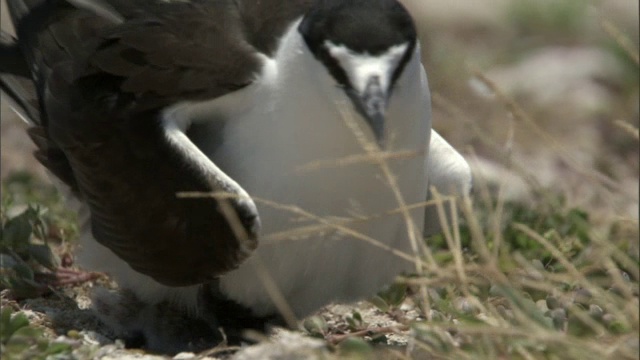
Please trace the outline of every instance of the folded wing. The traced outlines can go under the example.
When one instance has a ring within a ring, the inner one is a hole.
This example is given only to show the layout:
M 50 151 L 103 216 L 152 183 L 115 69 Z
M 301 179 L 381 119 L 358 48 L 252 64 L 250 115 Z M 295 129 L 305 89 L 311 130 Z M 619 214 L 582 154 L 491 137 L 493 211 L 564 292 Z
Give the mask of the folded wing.
M 31 135 L 38 147 L 36 157 L 90 206 L 93 237 L 124 260 L 134 269 L 166 285 L 183 286 L 204 282 L 238 266 L 257 245 L 259 219 L 255 206 L 243 190 L 214 165 L 204 168 L 192 165 L 194 160 L 175 150 L 167 140 L 161 119 L 163 109 L 179 102 L 215 98 L 251 84 L 261 67 L 259 51 L 269 54 L 284 28 L 261 20 L 256 15 L 244 12 L 242 1 L 178 1 L 84 0 L 55 1 L 33 0 L 7 0 L 17 31 L 17 41 L 3 36 L 1 50 L 13 57 L 1 63 L 1 86 L 33 124 Z M 230 193 L 231 198 L 179 197 L 180 192 L 220 192 Z M 292 18 L 302 13 L 305 1 L 294 1 L 281 16 Z M 16 79 L 27 74 L 33 81 L 33 86 L 21 87 Z

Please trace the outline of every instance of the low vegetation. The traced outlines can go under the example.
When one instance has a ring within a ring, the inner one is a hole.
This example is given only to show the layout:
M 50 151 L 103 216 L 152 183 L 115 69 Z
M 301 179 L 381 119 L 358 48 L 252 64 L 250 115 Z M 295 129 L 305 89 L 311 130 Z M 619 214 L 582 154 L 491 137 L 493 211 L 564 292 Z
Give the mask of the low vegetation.
M 337 354 L 353 356 L 372 354 L 389 341 L 389 334 L 401 334 L 408 339 L 406 346 L 392 354 L 417 357 L 427 355 L 437 358 L 605 359 L 632 359 L 638 356 L 638 241 L 637 222 L 619 221 L 604 229 L 593 228 L 588 211 L 569 207 L 561 197 L 544 197 L 539 201 L 527 204 L 500 202 L 493 197 L 476 194 L 475 198 L 459 201 L 458 225 L 440 235 L 427 239 L 423 261 L 423 272 L 399 279 L 398 283 L 369 300 L 379 312 L 398 321 L 395 326 L 383 328 L 367 323 L 357 307 L 338 324 L 328 325 L 322 313 L 303 322 L 308 335 L 325 338 Z M 41 296 L 53 296 L 43 277 L 54 272 L 67 242 L 72 241 L 75 233 L 58 197 L 48 197 L 48 191 L 26 194 L 13 187 L 12 199 L 3 198 L 0 285 L 3 289 L 2 336 L 2 353 L 10 358 L 44 358 L 66 354 L 72 358 L 79 345 L 56 340 L 40 326 L 30 325 L 20 305 L 20 299 Z M 51 241 L 51 227 L 72 229 L 58 232 L 63 238 Z M 16 198 L 40 204 L 25 207 L 15 202 Z M 407 309 L 417 308 L 421 315 L 411 318 L 407 316 Z M 32 189 L 33 179 L 23 178 L 29 186 L 20 189 Z M 6 180 L 5 187 L 16 186 L 15 180 Z

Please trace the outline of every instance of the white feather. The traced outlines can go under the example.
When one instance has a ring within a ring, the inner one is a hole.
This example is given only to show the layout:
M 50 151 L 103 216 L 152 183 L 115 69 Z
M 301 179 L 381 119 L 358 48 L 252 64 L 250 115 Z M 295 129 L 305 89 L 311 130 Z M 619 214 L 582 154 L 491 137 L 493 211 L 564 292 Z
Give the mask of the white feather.
M 326 221 L 383 214 L 399 207 L 378 165 L 369 162 L 304 171 L 299 170 L 317 161 L 337 160 L 365 152 L 335 104 L 343 104 L 360 128 L 366 129 L 368 125 L 351 107 L 350 101 L 321 63 L 310 53 L 296 29 L 297 22 L 288 31 L 275 58 L 265 60 L 264 72 L 255 84 L 242 90 L 212 101 L 179 104 L 164 112 L 170 138 L 182 141 L 181 134 L 191 121 L 200 124 L 197 146 L 206 156 L 252 196 L 285 205 L 293 205 Z M 230 298 L 254 310 L 257 316 L 276 312 L 276 306 L 258 271 L 266 270 L 297 316 L 304 316 L 332 301 L 350 301 L 370 296 L 401 272 L 412 270 L 412 263 L 383 249 L 331 228 L 280 241 L 268 241 L 270 235 L 298 227 L 318 224 L 316 219 L 306 219 L 299 213 L 293 213 L 256 200 L 263 225 L 260 244 L 255 257 L 221 278 L 221 290 Z M 386 115 L 389 134 L 388 151 L 415 151 L 415 157 L 399 157 L 388 160 L 406 203 L 418 203 L 427 198 L 427 174 L 435 186 L 444 193 L 450 183 L 463 194 L 470 186 L 466 163 L 437 133 L 431 132 L 430 97 L 426 75 L 420 61 L 420 49 L 416 48 L 393 92 Z M 159 284 L 148 277 L 137 273 L 110 251 L 97 243 L 84 228 L 84 263 L 92 268 L 110 272 L 124 288 L 132 289 L 144 301 L 154 303 L 164 300 L 173 300 L 191 307 L 195 307 L 197 287 L 171 288 Z M 353 221 L 346 224 L 349 229 L 404 253 L 411 253 L 408 231 L 400 214 L 367 220 Z M 220 131 L 220 119 L 225 119 L 222 143 L 210 144 L 203 140 Z M 416 226 L 423 227 L 423 211 L 417 210 L 410 213 Z M 368 141 L 374 142 L 373 133 L 364 130 Z M 200 161 L 205 168 L 211 161 Z M 256 259 L 265 267 L 257 266 Z
M 294 25 L 284 39 L 275 59 L 277 66 L 277 76 L 257 83 L 257 89 L 246 92 L 252 96 L 255 106 L 226 124 L 223 144 L 209 155 L 253 196 L 288 205 L 294 205 L 324 219 L 353 217 L 354 213 L 363 216 L 385 213 L 398 207 L 392 192 L 377 164 L 368 163 L 323 168 L 310 172 L 299 172 L 300 168 L 317 161 L 342 158 L 365 153 L 335 104 L 343 104 L 371 142 L 375 141 L 365 120 L 354 111 L 343 89 L 339 88 L 324 66 L 315 59 L 303 42 Z M 284 241 L 261 242 L 255 255 L 263 264 L 296 315 L 303 316 L 332 301 L 351 301 L 371 295 L 401 272 L 412 268 L 412 262 L 331 228 Z M 426 154 L 430 133 L 430 106 L 427 82 L 417 49 L 398 83 L 390 102 L 387 113 L 388 129 L 391 139 L 388 151 L 416 151 L 416 157 L 389 160 L 406 203 L 414 203 L 426 199 Z M 262 315 L 275 312 L 276 308 L 262 281 L 255 259 L 250 259 L 238 269 L 222 277 L 221 288 L 226 295 Z M 404 253 L 411 253 L 409 238 L 403 219 L 399 214 L 350 224 L 349 228 Z M 318 222 L 257 202 L 263 225 L 261 237 Z M 414 224 L 422 228 L 422 217 L 419 210 L 412 213 Z

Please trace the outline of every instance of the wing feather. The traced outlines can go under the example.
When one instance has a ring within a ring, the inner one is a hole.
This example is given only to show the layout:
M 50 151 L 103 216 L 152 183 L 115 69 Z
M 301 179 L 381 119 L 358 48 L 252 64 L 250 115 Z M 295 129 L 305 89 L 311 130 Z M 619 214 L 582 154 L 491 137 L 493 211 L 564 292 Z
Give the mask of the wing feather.
M 262 65 L 260 51 L 270 56 L 287 24 L 304 12 L 307 1 L 231 1 L 73 0 L 69 2 L 36 0 L 7 0 L 18 29 L 18 45 L 27 63 L 37 70 L 32 74 L 40 104 L 41 120 L 32 135 L 39 148 L 35 156 L 70 186 L 90 207 L 93 236 L 138 271 L 166 285 L 183 286 L 204 282 L 238 266 L 257 245 L 258 213 L 247 202 L 229 201 L 249 237 L 239 238 L 221 209 L 222 201 L 211 198 L 181 199 L 176 194 L 182 191 L 218 191 L 170 147 L 163 135 L 159 117 L 163 109 L 181 101 L 215 98 L 249 85 L 258 75 Z M 284 8 L 270 23 L 264 15 Z

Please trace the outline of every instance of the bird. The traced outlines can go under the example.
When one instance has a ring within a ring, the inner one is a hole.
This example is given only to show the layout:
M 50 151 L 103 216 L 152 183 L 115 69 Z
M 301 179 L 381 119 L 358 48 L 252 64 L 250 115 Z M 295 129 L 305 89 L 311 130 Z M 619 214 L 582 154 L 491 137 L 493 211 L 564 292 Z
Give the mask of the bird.
M 440 222 L 418 205 L 427 199 L 432 185 L 442 194 L 466 195 L 471 189 L 471 174 L 465 158 L 432 128 L 430 93 L 414 19 L 398 0 L 6 0 L 17 36 L 2 35 L 0 50 L 0 86 L 22 118 L 30 124 L 29 134 L 37 147 L 35 157 L 60 181 L 69 198 L 77 202 L 81 226 L 79 262 L 89 269 L 109 273 L 120 286 L 118 296 L 93 299 L 98 315 L 118 332 L 139 338 L 150 349 L 176 352 L 193 342 L 190 333 L 175 341 L 176 330 L 160 329 L 169 307 L 213 336 L 220 326 L 230 333 L 233 328 L 260 327 L 275 319 L 293 326 L 290 320 L 305 317 L 331 302 L 360 300 L 372 295 L 402 272 L 415 272 L 420 233 L 437 233 Z

